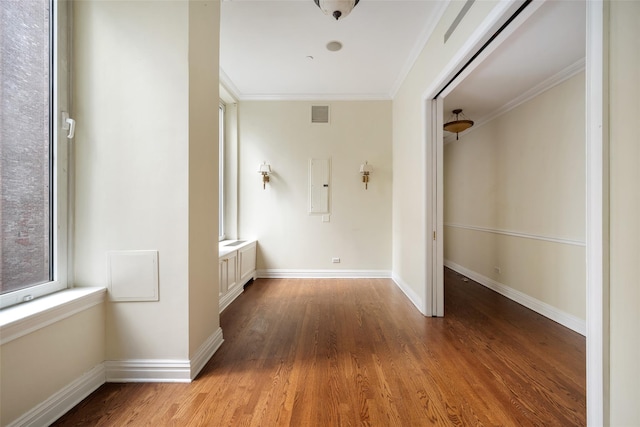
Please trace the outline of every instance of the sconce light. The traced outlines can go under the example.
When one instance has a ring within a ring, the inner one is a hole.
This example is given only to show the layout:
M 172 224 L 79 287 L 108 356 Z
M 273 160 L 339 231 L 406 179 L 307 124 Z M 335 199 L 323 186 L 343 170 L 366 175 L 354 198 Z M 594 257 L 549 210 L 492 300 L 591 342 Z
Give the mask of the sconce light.
M 262 174 L 263 189 L 267 188 L 266 187 L 266 183 L 270 181 L 269 176 L 271 172 L 271 166 L 265 161 L 264 160 L 263 164 L 260 164 L 257 172 Z
M 373 169 L 368 163 L 366 160 L 365 163 L 360 165 L 360 172 L 362 175 L 362 180 L 365 184 L 365 189 L 368 189 L 369 176 Z

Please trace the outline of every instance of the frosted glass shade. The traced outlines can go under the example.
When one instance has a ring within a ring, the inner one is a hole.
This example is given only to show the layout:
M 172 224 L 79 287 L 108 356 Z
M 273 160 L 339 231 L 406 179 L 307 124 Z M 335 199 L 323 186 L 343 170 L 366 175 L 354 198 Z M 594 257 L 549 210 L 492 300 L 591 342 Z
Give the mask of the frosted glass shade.
M 371 168 L 373 167 L 366 162 L 365 163 L 360 165 L 360 173 L 365 174 L 363 173 L 368 173 L 372 172 L 373 168 Z
M 267 173 L 267 174 L 271 173 L 271 166 L 265 162 L 265 163 L 259 165 L 258 172 L 259 173 Z

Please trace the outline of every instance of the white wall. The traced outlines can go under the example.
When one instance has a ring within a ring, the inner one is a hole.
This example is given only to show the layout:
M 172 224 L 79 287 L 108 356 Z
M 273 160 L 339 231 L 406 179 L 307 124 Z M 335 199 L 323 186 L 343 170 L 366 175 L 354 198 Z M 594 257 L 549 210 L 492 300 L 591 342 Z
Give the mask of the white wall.
M 423 98 L 456 53 L 498 3 L 494 1 L 475 2 L 446 43 L 444 43 L 444 35 L 465 2 L 451 2 L 393 100 L 393 208 L 392 237 L 393 275 L 418 307 L 424 307 L 428 304 L 425 285 L 427 278 L 426 264 L 427 254 L 427 220 L 425 176 L 427 169 L 424 130 L 424 105 Z
M 189 3 L 185 2 L 116 2 L 88 1 L 75 3 L 74 71 L 75 77 L 74 107 L 77 122 L 76 147 L 75 280 L 80 286 L 106 286 L 106 252 L 114 250 L 159 250 L 160 301 L 155 302 L 108 303 L 107 308 L 107 360 L 138 359 L 187 359 L 189 258 L 189 79 L 188 56 Z
M 640 286 L 638 280 L 640 276 L 640 147 L 637 124 L 640 113 L 640 30 L 638 26 L 640 19 L 640 2 L 611 2 L 610 35 L 610 163 L 610 426 L 640 426 L 640 364 Z
M 239 181 L 240 185 L 239 224 L 239 236 L 259 238 L 258 270 L 286 269 L 300 271 L 333 269 L 389 272 L 391 265 L 391 103 L 387 101 L 338 102 L 266 101 L 241 101 L 239 105 Z M 331 158 L 330 209 L 330 222 L 323 223 L 321 216 L 308 214 L 308 162 L 309 158 Z M 330 124 L 311 124 L 311 105 L 330 105 Z M 271 181 L 264 190 L 256 167 L 263 161 L 268 161 L 273 169 Z M 366 159 L 374 168 L 367 191 L 361 181 L 359 167 Z M 341 264 L 332 264 L 331 257 L 341 257 Z
M 104 304 L 100 304 L 2 345 L 0 349 L 0 425 L 5 426 L 30 411 L 75 380 L 94 368 L 101 365 L 104 360 L 105 348 L 104 340 L 105 314 Z
M 75 184 L 74 261 L 76 285 L 106 287 L 106 252 L 110 250 L 153 249 L 159 250 L 159 302 L 101 303 L 2 345 L 1 352 L 2 426 L 26 415 L 29 419 L 56 416 L 69 403 L 105 380 L 104 361 L 161 360 L 185 361 L 187 381 L 214 349 L 212 337 L 221 340 L 218 311 L 217 233 L 218 87 L 219 1 L 168 2 L 164 1 L 130 2 L 83 1 L 74 3 L 74 115 L 78 124 L 75 141 Z
M 445 145 L 444 159 L 445 215 L 445 259 L 490 280 L 511 288 L 578 319 L 583 326 L 586 319 L 585 210 L 585 86 L 584 73 L 579 73 L 524 104 Z
M 213 337 L 219 327 L 218 241 L 219 135 L 218 113 L 219 109 L 219 39 L 220 5 L 218 1 L 194 1 L 189 4 L 189 164 L 189 290 L 189 359 L 192 360 L 202 345 Z
M 210 334 L 218 328 L 217 254 L 217 138 L 219 1 L 168 2 L 164 1 L 132 2 L 86 1 L 75 4 L 75 104 L 77 124 L 76 151 L 76 207 L 75 258 L 76 282 L 81 285 L 106 286 L 105 254 L 108 250 L 159 250 L 159 302 L 107 303 L 107 360 L 154 359 L 187 360 Z

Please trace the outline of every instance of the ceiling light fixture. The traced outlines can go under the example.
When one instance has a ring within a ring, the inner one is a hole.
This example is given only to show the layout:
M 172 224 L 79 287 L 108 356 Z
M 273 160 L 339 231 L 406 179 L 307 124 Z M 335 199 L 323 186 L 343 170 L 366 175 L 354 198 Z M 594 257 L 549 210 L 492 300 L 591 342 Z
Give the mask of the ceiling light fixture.
M 351 11 L 359 2 L 359 0 L 314 0 L 315 4 L 326 14 L 331 16 L 337 20 L 346 17 Z
M 456 133 L 456 140 L 458 140 L 458 133 L 463 131 L 473 126 L 474 122 L 470 120 L 466 119 L 459 120 L 459 115 L 462 114 L 462 109 L 456 109 L 451 112 L 456 116 L 454 120 L 445 123 L 443 127 L 445 131 Z

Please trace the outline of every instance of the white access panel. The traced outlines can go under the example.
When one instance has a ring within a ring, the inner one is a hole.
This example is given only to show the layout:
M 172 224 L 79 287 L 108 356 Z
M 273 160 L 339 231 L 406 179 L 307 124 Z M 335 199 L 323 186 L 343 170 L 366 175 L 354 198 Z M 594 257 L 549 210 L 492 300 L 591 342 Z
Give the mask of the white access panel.
M 110 301 L 159 301 L 158 262 L 158 251 L 154 250 L 141 250 L 139 251 L 111 251 L 107 253 L 107 276 L 109 296 Z
M 309 214 L 329 214 L 330 178 L 330 159 L 309 159 Z

